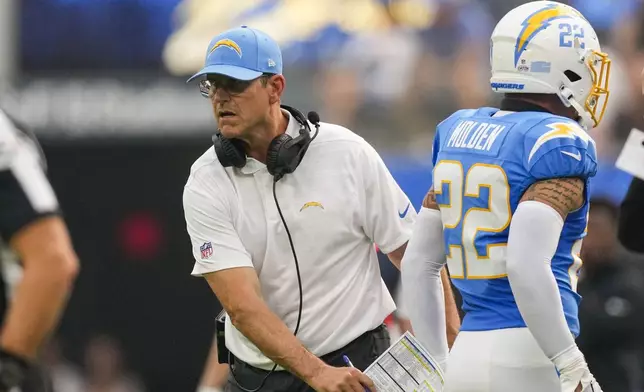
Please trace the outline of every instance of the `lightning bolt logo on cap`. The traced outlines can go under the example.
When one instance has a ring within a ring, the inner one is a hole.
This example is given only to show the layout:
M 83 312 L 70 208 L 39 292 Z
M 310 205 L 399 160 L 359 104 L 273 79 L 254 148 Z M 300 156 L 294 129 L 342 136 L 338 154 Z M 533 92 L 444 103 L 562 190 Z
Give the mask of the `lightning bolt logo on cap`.
M 240 47 L 237 43 L 230 39 L 224 39 L 217 41 L 210 50 L 208 54 L 210 55 L 212 53 L 219 48 L 225 47 L 230 49 L 236 52 L 241 59 L 242 55 L 242 51 Z

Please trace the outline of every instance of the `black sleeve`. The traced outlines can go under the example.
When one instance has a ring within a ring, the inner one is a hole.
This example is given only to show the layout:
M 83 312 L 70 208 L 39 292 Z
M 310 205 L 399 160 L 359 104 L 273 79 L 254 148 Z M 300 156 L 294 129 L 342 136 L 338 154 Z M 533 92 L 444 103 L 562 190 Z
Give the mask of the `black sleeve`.
M 11 120 L 0 110 L 0 238 L 6 243 L 19 231 L 27 225 L 45 216 L 59 213 L 59 209 L 57 199 L 45 173 L 39 147 L 36 141 L 23 135 Z
M 630 345 L 633 341 L 637 341 L 644 326 L 644 289 L 642 276 L 640 272 L 633 268 L 622 267 L 625 275 L 609 283 L 603 283 L 602 289 L 596 288 L 585 293 L 579 307 L 579 319 L 581 326 L 581 333 L 578 339 L 579 344 L 588 347 L 594 347 L 617 346 L 622 347 Z M 625 260 L 615 260 L 621 264 Z
M 29 196 L 12 171 L 8 170 L 0 171 L 0 238 L 7 242 L 21 229 L 27 225 L 45 216 L 54 215 L 59 213 L 57 206 L 50 204 L 40 206 L 37 200 L 30 200 Z
M 628 249 L 637 252 L 644 252 L 644 181 L 634 177 L 626 196 L 621 205 L 618 234 L 619 241 Z

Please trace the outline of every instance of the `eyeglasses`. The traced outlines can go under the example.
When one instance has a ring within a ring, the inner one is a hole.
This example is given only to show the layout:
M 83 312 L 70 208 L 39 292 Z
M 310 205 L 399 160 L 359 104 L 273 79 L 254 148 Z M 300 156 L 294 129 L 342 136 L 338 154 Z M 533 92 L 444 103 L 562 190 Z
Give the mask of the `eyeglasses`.
M 274 75 L 272 74 L 264 74 L 257 78 L 248 81 L 231 78 L 223 75 L 213 74 L 209 74 L 206 79 L 199 82 L 199 89 L 202 96 L 206 98 L 212 97 L 217 89 L 221 89 L 232 95 L 241 94 L 256 80 L 261 79 L 267 79 Z

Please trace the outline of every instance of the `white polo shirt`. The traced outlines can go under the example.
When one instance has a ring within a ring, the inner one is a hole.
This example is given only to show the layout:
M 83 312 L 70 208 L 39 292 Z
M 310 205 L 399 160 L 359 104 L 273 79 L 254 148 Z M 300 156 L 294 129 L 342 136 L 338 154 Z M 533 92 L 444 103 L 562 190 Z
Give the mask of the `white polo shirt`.
M 277 183 L 276 193 L 299 260 L 303 290 L 303 307 L 301 325 L 296 337 L 315 355 L 320 356 L 341 348 L 362 334 L 380 325 L 387 316 L 395 310 L 395 305 L 381 277 L 374 243 L 385 253 L 396 250 L 410 239 L 416 212 L 408 198 L 398 186 L 378 154 L 363 138 L 340 126 L 321 122 L 318 136 L 312 143 L 295 172 L 287 175 Z M 184 192 L 183 200 L 187 227 L 196 261 L 192 274 L 196 276 L 234 267 L 250 267 L 256 269 L 264 299 L 271 310 L 293 331 L 296 325 L 299 305 L 299 293 L 296 269 L 287 235 L 278 213 L 272 194 L 273 178 L 262 163 L 250 157 L 242 169 L 222 167 L 212 147 L 193 164 Z M 256 367 L 270 369 L 274 364 L 233 326 L 228 318 L 226 322 L 226 346 L 237 358 Z M 287 134 L 296 137 L 301 125 L 290 115 Z

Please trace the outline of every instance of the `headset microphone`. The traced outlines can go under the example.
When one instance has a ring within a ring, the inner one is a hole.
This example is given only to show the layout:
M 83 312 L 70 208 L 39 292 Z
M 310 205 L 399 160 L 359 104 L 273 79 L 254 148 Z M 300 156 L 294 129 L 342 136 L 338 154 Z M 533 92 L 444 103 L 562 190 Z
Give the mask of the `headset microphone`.
M 317 127 L 319 127 L 320 117 L 318 113 L 313 111 L 312 111 L 307 114 L 307 119 Z

